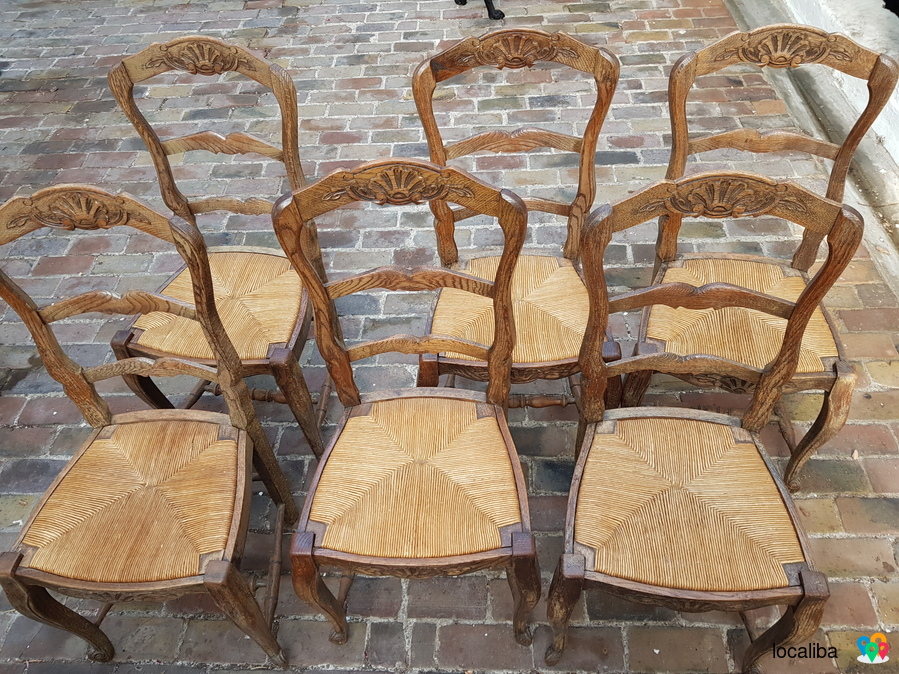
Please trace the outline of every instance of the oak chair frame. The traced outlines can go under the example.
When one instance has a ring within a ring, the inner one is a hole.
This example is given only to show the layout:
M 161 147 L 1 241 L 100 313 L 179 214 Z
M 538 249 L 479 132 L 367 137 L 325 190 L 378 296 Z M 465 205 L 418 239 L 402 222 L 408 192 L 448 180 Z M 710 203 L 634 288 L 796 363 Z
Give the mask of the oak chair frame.
M 219 607 L 279 665 L 286 667 L 286 658 L 271 631 L 277 601 L 281 562 L 281 533 L 285 521 L 292 524 L 299 516 L 287 483 L 252 406 L 236 352 L 226 334 L 215 306 L 205 244 L 196 227 L 176 217 L 172 221 L 132 198 L 84 185 L 61 185 L 41 190 L 28 198 L 16 197 L 0 208 L 0 246 L 43 227 L 68 230 L 103 230 L 126 225 L 173 244 L 192 272 L 195 305 L 138 289 L 119 295 L 103 291 L 90 291 L 40 307 L 0 269 L 0 295 L 23 320 L 33 337 L 45 367 L 95 430 L 34 507 L 13 550 L 0 554 L 0 584 L 14 608 L 27 617 L 75 634 L 91 645 L 90 660 L 107 661 L 113 657 L 114 647 L 99 626 L 114 602 L 164 600 L 207 591 Z M 30 566 L 33 549 L 22 540 L 53 492 L 93 442 L 118 426 L 149 421 L 196 421 L 218 424 L 221 438 L 235 439 L 238 450 L 235 507 L 225 548 L 201 561 L 202 573 L 189 577 L 143 582 L 95 582 L 56 575 Z M 84 369 L 65 354 L 50 327 L 53 322 L 86 313 L 133 314 L 147 311 L 163 311 L 199 321 L 217 357 L 217 369 L 176 358 L 149 359 L 136 357 Z M 229 414 L 190 410 L 153 410 L 113 414 L 94 386 L 95 382 L 127 374 L 162 376 L 191 375 L 220 384 Z M 258 473 L 277 507 L 276 535 L 263 609 L 257 604 L 251 587 L 238 571 L 249 523 L 252 467 Z M 93 622 L 51 597 L 47 588 L 71 596 L 104 602 Z
M 540 30 L 515 28 L 495 31 L 478 38 L 468 38 L 419 64 L 413 76 L 413 94 L 428 144 L 431 161 L 444 166 L 450 160 L 483 151 L 498 153 L 526 152 L 544 147 L 580 154 L 577 193 L 570 204 L 535 197 L 522 199 L 529 209 L 567 217 L 567 236 L 562 255 L 577 264 L 581 226 L 596 197 L 595 170 L 597 140 L 617 84 L 620 66 L 617 58 L 607 50 L 588 45 L 562 32 L 548 33 Z M 554 62 L 591 75 L 596 83 L 596 100 L 582 138 L 535 128 L 523 128 L 512 131 L 486 131 L 448 145 L 444 142 L 434 114 L 433 95 L 438 83 L 479 66 L 516 69 L 531 67 L 540 62 Z M 567 405 L 577 400 L 578 383 L 572 376 L 578 371 L 577 357 L 545 362 L 513 363 L 512 383 L 526 383 L 541 379 L 568 378 L 574 397 L 543 395 L 512 395 L 509 400 L 509 407 Z M 486 381 L 486 363 L 435 354 L 420 356 L 419 386 L 436 386 L 440 375 L 460 376 L 477 381 Z M 453 237 L 455 223 L 475 214 L 469 209 L 451 209 L 445 200 L 432 200 L 429 205 L 435 218 L 439 257 L 444 266 L 466 271 L 466 263 L 460 263 Z
M 460 574 L 488 568 L 505 567 L 515 605 L 513 624 L 516 639 L 524 645 L 532 642 L 527 618 L 541 594 L 535 544 L 530 528 L 526 488 L 517 455 L 506 425 L 504 405 L 509 393 L 511 356 L 515 338 L 511 302 L 511 274 L 524 239 L 527 217 L 525 205 L 513 193 L 491 187 L 458 170 L 416 160 L 380 160 L 331 174 L 317 183 L 280 199 L 273 213 L 275 231 L 307 288 L 315 314 L 316 341 L 345 411 L 313 477 L 291 549 L 294 589 L 300 597 L 323 612 L 333 626 L 331 642 L 344 644 L 348 638 L 345 601 L 355 573 L 416 578 Z M 520 523 L 501 532 L 502 547 L 472 554 L 415 558 L 367 556 L 329 549 L 322 545 L 326 524 L 309 519 L 320 480 L 346 424 L 354 416 L 367 413 L 373 403 L 399 398 L 438 398 L 467 401 L 477 406 L 479 416 L 494 416 L 502 434 L 516 486 Z M 302 229 L 315 217 L 357 201 L 397 205 L 423 202 L 441 197 L 499 219 L 506 243 L 495 283 L 442 267 L 382 267 L 323 285 L 303 243 Z M 397 335 L 347 348 L 342 339 L 333 300 L 351 293 L 376 288 L 406 291 L 433 290 L 442 287 L 453 287 L 493 298 L 497 337 L 490 347 L 441 335 Z M 361 395 L 353 378 L 351 362 L 386 352 L 417 354 L 453 348 L 487 360 L 490 378 L 486 393 L 440 388 L 393 390 Z M 335 565 L 345 571 L 337 597 L 325 586 L 318 569 L 321 564 Z
M 783 566 L 790 584 L 786 587 L 748 591 L 705 591 L 668 588 L 612 576 L 589 570 L 593 549 L 574 541 L 574 530 L 580 486 L 595 435 L 608 433 L 619 420 L 674 417 L 730 426 L 735 440 L 761 446 L 758 436 L 797 366 L 801 336 L 810 317 L 833 281 L 847 265 L 862 234 L 862 220 L 852 209 L 827 201 L 799 187 L 749 176 L 768 203 L 767 214 L 794 219 L 797 202 L 806 205 L 803 222 L 827 240 L 830 253 L 815 278 L 809 283 L 796 303 L 728 284 L 710 283 L 698 288 L 682 283 L 666 283 L 608 298 L 602 257 L 613 233 L 669 212 L 678 201 L 678 188 L 689 184 L 710 186 L 740 174 L 708 174 L 690 180 L 662 181 L 613 206 L 597 209 L 585 224 L 583 263 L 590 299 L 590 322 L 581 351 L 584 414 L 588 424 L 572 481 L 565 528 L 565 546 L 548 595 L 548 618 L 554 630 L 554 641 L 546 651 L 547 664 L 557 664 L 565 647 L 570 614 L 583 588 L 593 586 L 631 601 L 691 612 L 720 610 L 740 612 L 753 640 L 743 660 L 742 671 L 748 674 L 772 645 L 803 641 L 817 630 L 829 592 L 825 576 L 812 567 L 806 540 L 788 490 L 763 452 L 759 451 L 794 528 L 805 562 Z M 762 371 L 709 355 L 680 356 L 670 353 L 641 353 L 607 365 L 600 356 L 609 313 L 632 310 L 653 303 L 701 309 L 742 306 L 787 319 L 788 323 L 778 356 Z M 708 372 L 717 375 L 734 372 L 755 385 L 752 400 L 742 419 L 715 413 L 668 407 L 623 408 L 606 412 L 604 398 L 607 377 L 640 372 L 648 368 L 672 374 Z M 788 607 L 780 619 L 764 633 L 758 635 L 743 612 L 755 608 L 779 604 Z M 722 208 L 731 212 L 742 205 L 738 197 Z
M 163 201 L 176 215 L 195 225 L 199 214 L 222 210 L 245 215 L 270 214 L 274 200 L 255 197 L 245 200 L 224 196 L 190 199 L 178 188 L 169 160 L 170 155 L 197 150 L 228 154 L 256 154 L 283 162 L 291 190 L 302 189 L 306 181 L 299 154 L 297 98 L 295 86 L 289 74 L 277 64 L 268 63 L 242 47 L 204 36 L 187 36 L 164 43 L 155 43 L 134 55 L 128 56 L 109 71 L 109 85 L 118 104 L 145 143 L 157 172 Z M 134 85 L 169 71 L 180 71 L 207 76 L 236 72 L 271 90 L 281 111 L 281 148 L 242 132 L 234 132 L 225 136 L 213 131 L 205 131 L 162 141 L 138 107 L 133 96 Z M 267 356 L 242 360 L 244 375 L 272 374 L 280 390 L 251 389 L 253 399 L 288 404 L 316 456 L 320 456 L 323 448 L 319 431 L 325 409 L 312 410 L 313 399 L 308 390 L 298 361 L 310 331 L 311 313 L 305 291 L 301 297 L 297 320 L 291 335 L 285 342 L 269 344 Z M 141 330 L 133 327 L 117 332 L 111 345 L 118 358 L 137 356 L 158 358 L 171 355 L 137 343 Z M 147 403 L 159 409 L 174 406 L 149 378 L 129 375 L 125 379 L 130 388 Z M 284 256 L 283 251 L 276 249 L 230 246 L 210 248 L 211 255 L 221 252 Z M 204 391 L 219 393 L 220 388 L 201 382 L 182 405 L 190 408 Z M 317 271 L 325 278 L 320 252 L 315 257 Z M 215 366 L 210 359 L 194 358 L 195 362 Z M 183 267 L 173 274 L 172 280 L 183 271 Z

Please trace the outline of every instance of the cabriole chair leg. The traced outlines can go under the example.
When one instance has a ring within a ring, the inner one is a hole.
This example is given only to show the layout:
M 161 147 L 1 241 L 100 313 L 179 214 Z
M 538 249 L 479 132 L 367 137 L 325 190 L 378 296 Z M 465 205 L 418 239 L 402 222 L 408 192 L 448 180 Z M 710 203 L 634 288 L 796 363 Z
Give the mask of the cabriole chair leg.
M 539 600 L 541 592 L 541 584 L 539 568 L 537 560 L 535 540 L 532 534 L 520 532 L 512 534 L 512 560 L 507 572 L 507 578 L 514 601 L 513 618 L 513 628 L 516 641 L 523 646 L 530 646 L 533 636 L 529 624 L 530 615 Z
M 324 583 L 312 555 L 314 540 L 314 533 L 305 532 L 294 535 L 290 553 L 292 568 L 292 578 L 293 586 L 298 596 L 305 601 L 319 608 L 332 624 L 333 630 L 330 636 L 330 642 L 337 644 L 345 644 L 348 639 L 348 630 L 345 606 L 338 601 Z
M 553 628 L 553 641 L 547 649 L 544 658 L 547 665 L 552 666 L 558 663 L 566 646 L 568 625 L 572 611 L 581 594 L 584 585 L 585 559 L 582 555 L 574 554 L 564 554 L 561 558 L 554 574 L 547 599 L 547 618 Z
M 96 662 L 106 662 L 111 660 L 114 654 L 114 649 L 108 637 L 98 626 L 83 616 L 54 599 L 43 587 L 23 584 L 16 576 L 16 571 L 23 555 L 14 551 L 0 554 L 0 584 L 11 605 L 23 615 L 34 620 L 74 634 L 87 641 L 91 648 L 88 655 L 89 659 Z

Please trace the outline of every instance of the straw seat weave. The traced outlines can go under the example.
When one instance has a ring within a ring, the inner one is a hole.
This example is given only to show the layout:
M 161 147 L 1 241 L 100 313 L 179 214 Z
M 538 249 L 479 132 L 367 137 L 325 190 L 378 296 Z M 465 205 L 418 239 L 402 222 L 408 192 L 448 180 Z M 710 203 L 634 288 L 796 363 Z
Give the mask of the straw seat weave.
M 28 566 L 72 579 L 110 583 L 159 581 L 193 576 L 200 573 L 201 556 L 225 549 L 231 527 L 237 489 L 238 447 L 236 440 L 219 439 L 220 426 L 215 423 L 183 420 L 140 422 L 108 427 L 77 459 L 47 499 L 21 539 L 25 545 L 37 548 Z
M 754 310 L 737 307 L 697 310 L 658 305 L 652 307 L 647 324 L 647 337 L 664 341 L 666 350 L 681 355 L 702 353 L 726 358 L 761 369 L 776 357 L 783 340 L 786 320 Z M 726 282 L 795 302 L 807 285 L 802 277 L 786 277 L 779 265 L 754 261 L 710 258 L 685 260 L 683 266 L 669 268 L 663 276 L 663 282 L 682 282 L 695 286 L 716 282 Z M 814 312 L 803 335 L 797 372 L 819 372 L 828 370 L 821 358 L 838 357 L 834 336 L 819 306 Z
M 588 319 L 588 296 L 582 281 L 568 259 L 545 256 L 521 255 L 518 260 L 513 276 L 512 292 L 516 339 L 513 355 L 513 363 L 536 363 L 577 358 Z M 441 292 L 435 310 L 431 333 L 460 337 L 483 344 L 492 344 L 494 331 L 492 300 L 466 292 L 446 287 Z M 495 278 L 500 257 L 492 256 L 470 260 L 465 273 L 491 280 Z M 447 353 L 447 357 L 468 360 L 476 359 L 461 354 Z
M 781 565 L 805 561 L 795 528 L 770 473 L 753 442 L 735 442 L 730 426 L 705 421 L 671 418 L 636 418 L 618 420 L 614 432 L 595 434 L 578 495 L 574 540 L 595 550 L 594 571 L 620 578 L 666 588 L 705 591 L 743 591 L 784 587 L 790 584 Z
M 373 403 L 369 414 L 350 417 L 332 450 L 312 498 L 310 519 L 327 525 L 322 544 L 325 548 L 362 555 L 399 558 L 431 558 L 474 553 L 502 547 L 499 528 L 522 522 L 511 459 L 496 417 L 492 415 L 478 417 L 478 403 L 455 399 L 408 397 Z
M 287 259 L 279 255 L 239 251 L 211 253 L 209 257 L 216 304 L 226 331 L 242 360 L 266 358 L 270 344 L 286 343 L 290 338 L 297 322 L 301 298 L 301 282 Z M 196 321 L 160 312 L 153 312 L 140 317 L 133 326 L 144 331 L 136 340 L 138 344 L 170 354 L 189 358 L 212 359 L 213 353 Z M 176 299 L 193 303 L 190 273 L 185 269 L 160 292 Z

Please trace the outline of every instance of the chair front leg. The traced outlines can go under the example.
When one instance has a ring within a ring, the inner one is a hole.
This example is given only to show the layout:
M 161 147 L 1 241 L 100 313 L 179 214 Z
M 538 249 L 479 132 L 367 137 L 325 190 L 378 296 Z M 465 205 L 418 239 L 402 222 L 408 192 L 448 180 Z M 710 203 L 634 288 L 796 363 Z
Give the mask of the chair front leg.
M 439 364 L 437 356 L 433 354 L 423 354 L 419 356 L 419 366 L 416 387 L 439 387 Z
M 302 599 L 322 611 L 331 623 L 333 630 L 329 638 L 332 643 L 345 644 L 348 639 L 348 630 L 345 606 L 335 598 L 322 579 L 313 556 L 314 534 L 310 532 L 297 532 L 293 537 L 290 554 L 292 569 L 292 581 L 295 592 Z M 349 582 L 346 586 L 347 593 L 349 589 Z
M 585 559 L 581 554 L 563 554 L 554 574 L 547 599 L 547 618 L 553 628 L 553 641 L 547 649 L 544 658 L 546 665 L 552 666 L 558 663 L 566 646 L 568 626 L 573 609 L 581 594 L 584 585 Z
M 83 616 L 56 600 L 43 587 L 23 584 L 16 575 L 16 571 L 22 558 L 22 554 L 17 552 L 0 553 L 0 584 L 11 605 L 23 615 L 34 620 L 74 634 L 87 641 L 91 648 L 88 657 L 91 661 L 106 662 L 111 660 L 114 654 L 114 649 L 109 639 L 98 626 Z
M 796 491 L 801 487 L 798 474 L 803 465 L 810 459 L 814 452 L 835 436 L 844 426 L 848 418 L 857 376 L 851 364 L 839 361 L 836 366 L 837 377 L 830 391 L 825 393 L 820 413 L 807 433 L 792 451 L 791 456 L 784 473 L 784 481 L 790 491 Z
M 752 642 L 744 656 L 742 670 L 743 674 L 753 674 L 756 670 L 755 665 L 762 656 L 771 651 L 774 646 L 785 646 L 807 640 L 816 632 L 820 625 L 825 604 L 830 595 L 826 578 L 822 573 L 806 568 L 799 571 L 804 591 L 803 597 L 795 607 L 788 607 L 779 620 Z
M 229 561 L 219 560 L 208 563 L 203 581 L 207 590 L 217 604 L 239 628 L 259 645 L 276 665 L 286 669 L 288 663 L 283 651 L 272 633 L 270 626 L 267 622 L 248 585 L 236 567 Z
M 537 561 L 535 540 L 532 534 L 523 532 L 514 532 L 512 536 L 512 559 L 507 572 L 507 579 L 512 593 L 514 605 L 513 614 L 513 628 L 516 641 L 523 646 L 529 646 L 532 642 L 532 632 L 529 626 L 529 618 L 541 595 L 541 584 L 539 567 Z

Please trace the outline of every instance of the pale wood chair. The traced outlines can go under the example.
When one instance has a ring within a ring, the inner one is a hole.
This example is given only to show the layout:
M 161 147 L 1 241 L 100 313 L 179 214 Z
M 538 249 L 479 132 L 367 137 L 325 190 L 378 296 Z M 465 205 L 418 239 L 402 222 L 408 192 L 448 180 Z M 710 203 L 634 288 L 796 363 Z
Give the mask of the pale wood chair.
M 595 197 L 595 159 L 598 136 L 617 84 L 620 66 L 616 57 L 605 49 L 590 46 L 562 32 L 548 33 L 533 29 L 503 29 L 478 38 L 468 38 L 420 64 L 413 77 L 413 94 L 429 146 L 431 160 L 440 164 L 478 152 L 515 153 L 546 147 L 579 154 L 579 177 L 574 198 L 569 202 L 539 198 L 524 198 L 529 211 L 541 211 L 567 217 L 567 236 L 562 257 L 522 254 L 513 276 L 513 305 L 517 335 L 512 368 L 512 383 L 569 377 L 578 371 L 578 353 L 587 317 L 587 294 L 577 270 L 580 229 Z M 434 114 L 433 99 L 437 84 L 475 67 L 522 68 L 545 62 L 554 62 L 593 76 L 596 87 L 596 101 L 581 138 L 538 128 L 486 131 L 450 144 L 444 142 Z M 431 318 L 430 331 L 485 343 L 491 341 L 490 302 L 485 298 L 473 298 L 450 288 L 441 292 Z M 486 279 L 494 278 L 499 257 L 481 257 L 460 263 L 453 237 L 454 223 L 475 215 L 471 208 L 451 209 L 444 199 L 429 202 L 436 221 L 439 257 L 443 265 Z M 486 362 L 454 352 L 420 357 L 419 386 L 436 386 L 441 374 L 456 375 L 479 381 L 487 380 Z M 512 396 L 509 406 L 569 404 L 566 396 Z M 571 382 L 573 392 L 577 390 L 576 380 Z
M 335 172 L 303 190 L 284 196 L 275 207 L 274 228 L 308 290 L 315 315 L 316 341 L 345 410 L 314 475 L 291 549 L 294 589 L 300 597 L 323 612 L 333 625 L 332 642 L 347 642 L 345 599 L 355 572 L 413 578 L 459 574 L 487 568 L 505 568 L 514 599 L 514 636 L 522 645 L 532 642 L 527 620 L 540 595 L 540 579 L 523 475 L 503 410 L 510 386 L 511 355 L 515 339 L 511 302 L 511 275 L 525 235 L 527 212 L 521 200 L 509 192 L 497 190 L 456 169 L 413 160 L 385 160 L 364 164 L 350 171 Z M 439 267 L 383 267 L 324 284 L 315 271 L 312 257 L 303 243 L 303 222 L 358 201 L 398 205 L 426 202 L 439 197 L 498 219 L 506 242 L 494 282 Z M 496 330 L 489 347 L 435 333 L 419 337 L 403 334 L 347 347 L 341 337 L 334 300 L 352 293 L 377 288 L 408 291 L 429 290 L 450 286 L 493 299 Z M 486 394 L 447 388 L 417 388 L 360 394 L 350 363 L 386 352 L 417 354 L 449 349 L 487 361 L 489 378 Z M 335 565 L 346 571 L 337 599 L 324 584 L 318 569 L 322 564 Z
M 16 197 L 0 208 L 0 246 L 41 228 L 94 230 L 128 226 L 175 245 L 194 279 L 192 303 L 144 291 L 129 291 L 121 296 L 94 290 L 40 307 L 0 269 L 0 297 L 19 315 L 31 333 L 46 369 L 95 429 L 33 509 L 11 552 L 0 553 L 0 584 L 13 607 L 29 618 L 74 633 L 91 644 L 91 660 L 109 661 L 114 648 L 99 625 L 114 602 L 168 600 L 187 594 L 208 592 L 222 610 L 278 664 L 286 667 L 286 659 L 271 630 L 280 581 L 281 533 L 284 522 L 293 523 L 299 516 L 288 486 L 251 404 L 235 349 L 228 339 L 216 310 L 204 242 L 194 226 L 177 218 L 172 221 L 129 197 L 82 185 L 66 185 L 41 190 L 29 198 Z M 216 358 L 217 369 L 178 358 L 131 358 L 84 369 L 65 354 L 52 331 L 53 322 L 91 312 L 118 314 L 164 312 L 198 322 Z M 229 414 L 189 410 L 148 410 L 113 415 L 94 383 L 125 374 L 164 376 L 191 375 L 220 384 Z M 253 466 L 277 505 L 278 516 L 264 609 L 256 603 L 251 587 L 238 571 L 248 528 Z M 105 602 L 93 622 L 52 598 L 48 591 Z
M 243 199 L 227 196 L 187 197 L 178 187 L 168 157 L 197 150 L 234 155 L 254 154 L 283 162 L 291 189 L 300 189 L 306 182 L 299 155 L 296 89 L 288 73 L 278 65 L 266 62 L 243 48 L 210 37 L 190 36 L 155 44 L 123 60 L 109 71 L 109 84 L 117 102 L 147 146 L 158 175 L 163 200 L 173 212 L 190 223 L 197 224 L 197 215 L 222 210 L 245 215 L 268 215 L 280 189 L 276 178 L 270 186 L 271 196 Z M 322 446 L 319 429 L 324 410 L 314 413 L 311 398 L 298 362 L 310 329 L 311 315 L 303 288 L 282 250 L 234 246 L 210 249 L 209 259 L 223 323 L 241 358 L 244 376 L 271 374 L 280 391 L 252 390 L 253 398 L 288 403 L 315 455 L 321 456 Z M 236 72 L 273 91 L 281 113 L 281 148 L 239 131 L 224 136 L 216 131 L 205 131 L 162 141 L 134 101 L 134 85 L 170 71 L 181 71 L 197 75 L 216 76 L 226 72 Z M 176 316 L 140 315 L 130 328 L 119 332 L 111 342 L 119 358 L 176 356 L 214 367 L 212 353 L 196 324 Z M 149 378 L 128 375 L 125 382 L 147 403 L 161 409 L 174 406 Z M 182 268 L 159 291 L 188 302 L 191 296 L 189 272 Z M 183 405 L 190 407 L 207 387 L 201 382 Z M 317 253 L 316 268 L 325 277 L 321 259 Z
M 803 331 L 826 291 L 848 263 L 863 231 L 862 219 L 851 209 L 823 199 L 797 186 L 733 173 L 656 183 L 611 207 L 596 209 L 584 227 L 583 268 L 590 299 L 590 318 L 582 350 L 583 411 L 588 423 L 572 482 L 567 513 L 564 549 L 548 595 L 548 616 L 555 638 L 545 654 L 547 664 L 557 664 L 565 647 L 568 621 L 581 591 L 589 585 L 632 601 L 691 612 L 718 610 L 743 612 L 768 605 L 786 605 L 782 618 L 760 635 L 748 624 L 752 641 L 742 661 L 742 671 L 748 674 L 772 646 L 804 641 L 817 631 L 829 592 L 825 576 L 814 569 L 793 502 L 782 481 L 762 449 L 758 435 L 797 368 Z M 794 302 L 743 287 L 716 282 L 698 287 L 678 281 L 660 284 L 608 299 L 602 257 L 613 233 L 667 213 L 684 211 L 688 195 L 710 191 L 728 195 L 719 201 L 719 217 L 765 213 L 775 217 L 797 218 L 828 240 L 829 253 L 820 270 Z M 786 327 L 770 361 L 762 368 L 752 368 L 712 354 L 643 353 L 606 365 L 601 354 L 609 313 L 632 310 L 650 304 L 685 307 L 718 315 L 734 309 L 763 313 Z M 669 406 L 605 409 L 604 398 L 607 377 L 646 369 L 691 376 L 709 372 L 713 378 L 732 376 L 744 381 L 753 398 L 742 418 Z M 752 188 L 753 202 L 747 202 L 747 193 L 726 189 L 739 179 Z

